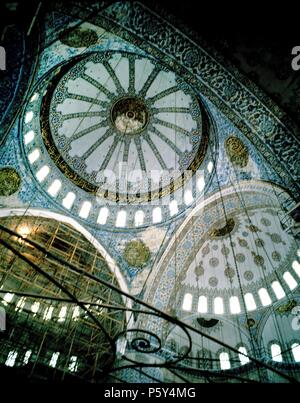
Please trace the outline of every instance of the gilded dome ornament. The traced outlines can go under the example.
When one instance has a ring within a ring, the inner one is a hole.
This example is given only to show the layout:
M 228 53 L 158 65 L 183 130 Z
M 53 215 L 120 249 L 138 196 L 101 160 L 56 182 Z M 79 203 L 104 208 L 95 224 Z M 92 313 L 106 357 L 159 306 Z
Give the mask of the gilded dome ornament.
M 140 240 L 132 240 L 126 244 L 123 256 L 125 260 L 129 265 L 130 266 L 140 268 L 146 265 L 146 264 L 149 260 L 150 256 L 150 251 L 148 247 Z
M 20 176 L 17 171 L 13 168 L 10 167 L 0 168 L 0 196 L 9 196 L 15 193 L 20 188 L 21 180 Z
M 93 45 L 97 43 L 98 41 L 98 37 L 97 33 L 93 30 L 89 29 L 84 29 L 80 27 L 78 27 L 63 35 L 61 35 L 60 40 L 63 44 L 73 48 L 88 47 Z
M 242 168 L 246 167 L 248 163 L 249 157 L 248 149 L 240 139 L 234 136 L 231 136 L 226 139 L 225 143 L 225 147 L 227 155 L 232 165 Z

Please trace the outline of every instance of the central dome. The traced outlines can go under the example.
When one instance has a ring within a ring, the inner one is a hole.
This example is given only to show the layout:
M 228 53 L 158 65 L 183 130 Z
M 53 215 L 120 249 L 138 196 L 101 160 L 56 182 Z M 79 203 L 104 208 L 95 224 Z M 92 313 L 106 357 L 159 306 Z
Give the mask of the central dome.
M 43 98 L 41 113 L 41 125 L 44 143 L 55 163 L 64 174 L 80 188 L 99 197 L 114 201 L 148 202 L 171 194 L 185 185 L 186 170 L 194 174 L 205 158 L 209 134 L 209 120 L 197 95 L 192 88 L 173 72 L 168 70 L 155 60 L 132 53 L 116 51 L 94 53 L 64 66 L 58 73 L 54 75 Z

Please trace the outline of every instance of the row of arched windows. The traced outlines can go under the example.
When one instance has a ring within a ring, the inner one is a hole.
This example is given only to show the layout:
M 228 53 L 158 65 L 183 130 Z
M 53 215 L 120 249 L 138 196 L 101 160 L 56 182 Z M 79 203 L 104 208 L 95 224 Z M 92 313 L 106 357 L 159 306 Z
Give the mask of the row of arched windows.
M 3 295 L 2 304 L 6 306 L 11 303 L 15 303 L 15 311 L 21 313 L 25 308 L 26 303 L 26 309 L 32 313 L 34 317 L 39 314 L 40 318 L 46 321 L 53 320 L 54 318 L 58 322 L 66 322 L 67 318 L 71 319 L 75 321 L 79 319 L 82 313 L 82 312 L 79 306 L 69 307 L 65 305 L 59 307 L 51 306 L 44 306 L 38 301 L 31 302 L 27 302 L 26 297 L 21 297 L 15 302 L 15 294 L 11 293 L 7 293 Z M 99 299 L 95 302 L 100 306 L 96 309 L 96 311 L 99 315 L 103 313 L 103 308 L 99 305 L 101 305 L 103 300 Z
M 16 363 L 18 356 L 18 351 L 16 350 L 12 350 L 8 352 L 8 354 L 5 363 L 6 366 L 13 367 L 17 364 Z M 76 372 L 78 369 L 78 357 L 76 356 L 71 356 L 68 363 L 68 370 L 71 372 Z M 56 368 L 60 354 L 60 352 L 54 352 L 51 357 L 48 363 L 49 367 Z M 19 365 L 27 365 L 30 361 L 31 356 L 32 358 L 32 350 L 27 350 L 19 363 Z
M 266 288 L 260 288 L 258 291 L 258 295 L 261 306 L 268 306 L 272 304 L 271 296 Z M 258 301 L 256 301 L 252 293 L 246 293 L 244 296 L 244 301 L 247 311 L 252 311 L 257 309 Z M 236 296 L 229 297 L 229 309 L 232 314 L 237 314 L 241 312 L 241 304 L 240 299 Z M 275 296 L 276 296 L 277 300 L 282 299 L 286 294 L 280 282 L 277 280 L 271 283 L 271 287 Z M 294 290 L 298 285 L 298 284 L 294 276 L 287 270 L 283 275 L 283 279 L 290 290 Z M 224 314 L 224 302 L 222 297 L 215 297 L 213 301 L 213 310 L 215 314 Z M 183 298 L 182 306 L 182 310 L 191 312 L 193 304 L 193 295 L 190 293 L 186 293 Z M 203 295 L 198 298 L 197 311 L 200 313 L 208 313 L 208 300 L 206 296 Z M 300 279 L 300 263 L 297 261 L 293 261 L 292 267 Z
M 283 362 L 282 352 L 279 344 L 271 344 L 270 349 L 271 356 L 273 361 L 278 362 Z M 223 370 L 226 370 L 231 368 L 230 358 L 228 352 L 221 352 L 219 355 L 220 368 Z M 290 348 L 293 358 L 296 363 L 300 362 L 300 343 L 293 343 Z M 250 362 L 249 358 L 247 356 L 247 352 L 246 348 L 242 346 L 238 348 L 239 353 L 239 359 L 242 366 Z
M 56 178 L 50 185 L 47 190 L 48 194 L 55 198 L 57 197 L 62 187 L 62 182 Z M 88 201 L 84 201 L 81 206 L 78 214 L 80 218 L 87 219 L 92 211 L 92 203 Z M 62 201 L 62 206 L 69 210 L 72 208 L 75 202 L 76 196 L 74 192 L 68 192 Z M 115 225 L 117 227 L 126 227 L 127 213 L 125 210 L 120 210 L 117 214 Z M 102 225 L 106 224 L 109 214 L 109 209 L 106 207 L 102 207 L 99 212 L 97 220 L 98 224 Z M 50 170 L 49 166 L 44 165 L 37 171 L 36 176 L 39 182 L 43 182 L 49 174 Z M 153 225 L 162 222 L 162 211 L 161 207 L 155 207 L 152 212 L 152 219 Z M 144 224 L 145 214 L 142 210 L 138 210 L 135 214 L 134 221 L 134 225 L 137 227 Z M 177 200 L 172 200 L 169 204 L 169 212 L 171 217 L 177 214 L 179 210 Z M 29 161 L 32 165 L 40 158 L 40 152 L 36 147 L 28 156 Z M 191 191 L 187 190 L 184 197 L 185 203 L 189 204 L 193 201 L 193 197 Z M 25 134 L 25 144 L 27 144 L 33 140 L 34 136 L 33 130 Z
M 283 362 L 283 359 L 280 344 L 273 344 L 270 346 L 270 350 L 271 356 L 273 361 L 278 362 Z M 230 358 L 228 352 L 220 352 L 219 357 L 220 368 L 223 370 L 227 370 L 231 368 Z M 249 358 L 247 356 L 247 352 L 246 348 L 242 346 L 238 348 L 239 353 L 239 359 L 242 366 L 250 362 Z M 300 343 L 293 343 L 290 348 L 295 362 L 300 362 Z
M 283 362 L 282 350 L 279 344 L 273 343 L 275 344 L 271 344 L 270 349 L 272 360 L 276 362 Z M 290 350 L 293 356 L 295 362 L 300 362 L 300 344 L 298 343 L 294 343 L 290 346 Z

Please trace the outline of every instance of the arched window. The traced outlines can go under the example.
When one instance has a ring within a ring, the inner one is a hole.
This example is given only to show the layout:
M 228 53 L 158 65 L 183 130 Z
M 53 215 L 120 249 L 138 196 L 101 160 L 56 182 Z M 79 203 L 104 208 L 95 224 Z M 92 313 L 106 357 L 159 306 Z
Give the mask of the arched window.
M 79 306 L 75 306 L 73 309 L 72 318 L 74 321 L 78 320 L 78 319 L 80 315 L 80 310 Z
M 176 200 L 172 200 L 169 205 L 170 216 L 172 216 L 178 213 L 178 205 Z
M 107 207 L 102 207 L 99 212 L 98 218 L 97 219 L 97 223 L 102 225 L 106 224 L 109 213 L 109 211 Z
M 48 189 L 48 193 L 53 197 L 56 197 L 62 185 L 61 181 L 56 179 L 50 186 Z
M 273 361 L 280 362 L 282 362 L 283 358 L 282 360 L 281 347 L 277 344 L 272 344 L 271 347 L 271 354 Z
M 240 302 L 239 301 L 238 297 L 234 296 L 233 296 L 231 297 L 230 298 L 230 302 L 229 300 L 230 306 L 230 310 L 232 314 L 237 314 L 241 312 Z
M 256 309 L 256 305 L 253 295 L 250 293 L 248 293 L 244 295 L 245 304 L 248 311 L 252 311 Z
M 26 113 L 25 118 L 25 122 L 26 124 L 31 122 L 31 119 L 32 121 L 34 115 L 32 111 L 30 111 Z
M 77 357 L 75 356 L 71 356 L 70 359 L 69 367 L 68 368 L 70 372 L 76 372 L 78 367 Z
M 278 281 L 274 281 L 271 285 L 274 293 L 276 296 L 276 297 L 278 300 L 282 298 L 286 295 L 284 290 L 283 289 L 281 285 Z
M 205 180 L 203 176 L 201 176 L 197 181 L 197 185 L 198 189 L 200 192 L 204 189 L 205 185 Z
M 298 343 L 294 343 L 293 345 L 292 343 L 291 350 L 292 348 L 291 352 L 292 351 L 295 362 L 300 362 L 300 344 Z
M 190 205 L 193 201 L 194 200 L 193 197 L 192 192 L 191 190 L 187 190 L 184 194 L 184 201 L 186 205 Z
M 214 301 L 214 310 L 215 314 L 223 314 L 224 312 L 224 308 L 223 299 L 220 297 L 216 297 Z
M 16 306 L 15 311 L 21 312 L 23 309 L 25 305 L 26 301 L 26 297 L 21 297 L 18 302 Z
M 16 359 L 18 354 L 17 351 L 9 351 L 5 364 L 6 366 L 13 367 L 15 364 Z
M 262 288 L 258 290 L 258 294 L 260 299 L 263 306 L 267 306 L 271 304 L 272 302 L 270 297 L 269 294 L 265 288 Z
M 28 159 L 30 163 L 31 164 L 32 164 L 36 161 L 37 161 L 40 156 L 40 152 L 37 148 L 35 149 L 28 155 Z
M 66 318 L 67 312 L 67 308 L 68 307 L 64 306 L 62 307 L 61 307 L 58 318 L 58 322 L 64 322 Z
M 283 277 L 288 286 L 291 290 L 295 289 L 297 287 L 297 283 L 293 276 L 292 276 L 290 272 L 286 271 L 283 275 Z
M 144 212 L 142 210 L 138 210 L 135 214 L 135 225 L 136 227 L 142 225 L 143 225 L 144 221 Z
M 220 352 L 219 358 L 220 362 L 220 366 L 222 370 L 227 370 L 231 368 L 230 360 L 229 355 L 227 352 L 222 352 L 221 354 Z
M 46 165 L 43 166 L 43 167 L 39 169 L 39 170 L 36 174 L 36 176 L 39 182 L 40 182 L 44 181 L 48 174 L 49 174 L 50 170 L 50 168 Z
M 162 218 L 162 214 L 161 209 L 160 207 L 157 207 L 153 209 L 152 218 L 153 218 L 153 222 L 154 224 L 157 223 L 161 222 Z
M 80 217 L 85 219 L 89 216 L 92 205 L 89 201 L 85 201 L 82 205 L 81 209 L 80 210 L 79 215 Z
M 47 307 L 44 313 L 43 318 L 43 319 L 47 321 L 51 319 L 54 309 L 54 307 L 50 306 L 51 307 Z
M 50 361 L 49 366 L 53 367 L 54 368 L 56 367 L 58 359 L 60 354 L 59 352 L 54 352 L 56 353 L 53 353 L 51 358 Z
M 246 364 L 250 362 L 248 361 L 250 361 L 248 357 L 244 355 L 247 355 L 247 351 L 245 347 L 242 346 L 238 348 L 238 351 L 243 354 L 239 354 L 239 358 L 241 363 L 241 365 L 245 365 Z
M 3 302 L 2 300 L 3 305 L 7 306 L 8 304 L 8 303 L 12 302 L 13 298 L 14 298 L 14 294 L 10 293 L 6 293 L 3 298 Z
M 116 227 L 125 227 L 126 223 L 126 211 L 122 210 L 118 212 L 116 222 Z
M 192 308 L 192 304 L 193 298 L 192 294 L 188 293 L 184 295 L 182 306 L 182 310 L 187 311 L 191 311 Z
M 200 296 L 198 300 L 198 312 L 201 313 L 207 313 L 208 306 L 207 301 L 207 297 L 203 296 Z
M 63 200 L 62 203 L 65 208 L 69 209 L 73 206 L 76 196 L 73 192 L 69 192 Z
M 213 169 L 213 165 L 214 166 L 212 161 L 209 161 L 208 166 L 207 164 L 207 169 L 209 173 L 211 173 Z
M 36 301 L 32 304 L 31 309 L 31 310 L 34 315 L 35 316 L 38 312 L 40 307 L 40 303 L 37 301 Z
M 31 130 L 27 132 L 24 137 L 24 141 L 25 145 L 26 145 L 32 142 L 34 138 L 34 132 L 35 131 Z
M 24 357 L 23 362 L 24 365 L 27 365 L 31 356 L 32 352 L 31 350 L 27 350 Z
M 38 93 L 34 93 L 30 100 L 30 102 L 33 102 L 37 100 L 39 95 Z
M 293 260 L 292 267 L 293 269 L 299 278 L 300 278 L 300 264 L 296 259 L 294 262 Z

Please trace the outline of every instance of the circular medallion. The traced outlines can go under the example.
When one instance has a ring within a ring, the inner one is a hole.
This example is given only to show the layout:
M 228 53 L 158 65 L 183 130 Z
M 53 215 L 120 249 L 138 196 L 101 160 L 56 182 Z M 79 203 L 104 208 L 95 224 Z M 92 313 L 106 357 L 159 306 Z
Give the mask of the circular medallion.
M 262 226 L 263 225 L 269 227 L 267 226 L 271 226 L 271 221 L 268 219 L 264 217 L 261 219 Z
M 222 245 L 221 252 L 225 257 L 229 255 L 230 251 L 230 249 L 224 245 Z
M 272 233 L 270 236 L 270 237 L 272 241 L 273 242 L 277 244 L 281 243 L 282 241 L 281 237 L 280 235 L 276 233 Z
M 21 183 L 21 179 L 19 174 L 18 173 L 14 168 L 6 167 L 0 169 L 0 196 L 9 196 L 16 192 L 19 188 Z
M 216 287 L 218 284 L 218 279 L 215 277 L 210 277 L 208 282 L 211 287 Z
M 248 163 L 249 157 L 248 149 L 240 139 L 234 136 L 231 136 L 227 138 L 225 142 L 225 146 L 226 152 L 231 163 L 236 166 L 242 168 L 246 167 Z
M 275 251 L 273 251 L 271 257 L 272 255 L 272 259 L 277 262 L 280 262 L 281 260 L 281 254 L 279 252 Z
M 236 260 L 238 263 L 242 263 L 245 262 L 245 255 L 241 253 L 237 253 L 239 254 L 236 254 Z
M 254 263 L 258 266 L 263 266 L 264 264 L 265 259 L 264 258 L 263 256 L 255 254 L 256 253 L 253 253 L 254 261 Z
M 250 281 L 252 281 L 254 277 L 254 276 L 252 271 L 246 271 L 244 274 L 244 276 L 245 280 Z
M 198 277 L 203 276 L 204 274 L 204 268 L 202 264 L 199 264 L 195 269 L 194 271 L 197 278 Z
M 264 247 L 265 243 L 263 239 L 259 238 L 255 239 L 255 245 L 258 247 Z
M 148 261 L 150 257 L 150 251 L 149 249 L 142 241 L 138 240 L 135 240 L 128 242 L 125 247 L 124 254 L 124 258 L 129 265 L 133 267 L 143 267 Z
M 219 265 L 219 259 L 214 257 L 212 258 L 210 258 L 209 262 L 210 266 L 215 268 L 216 267 Z

